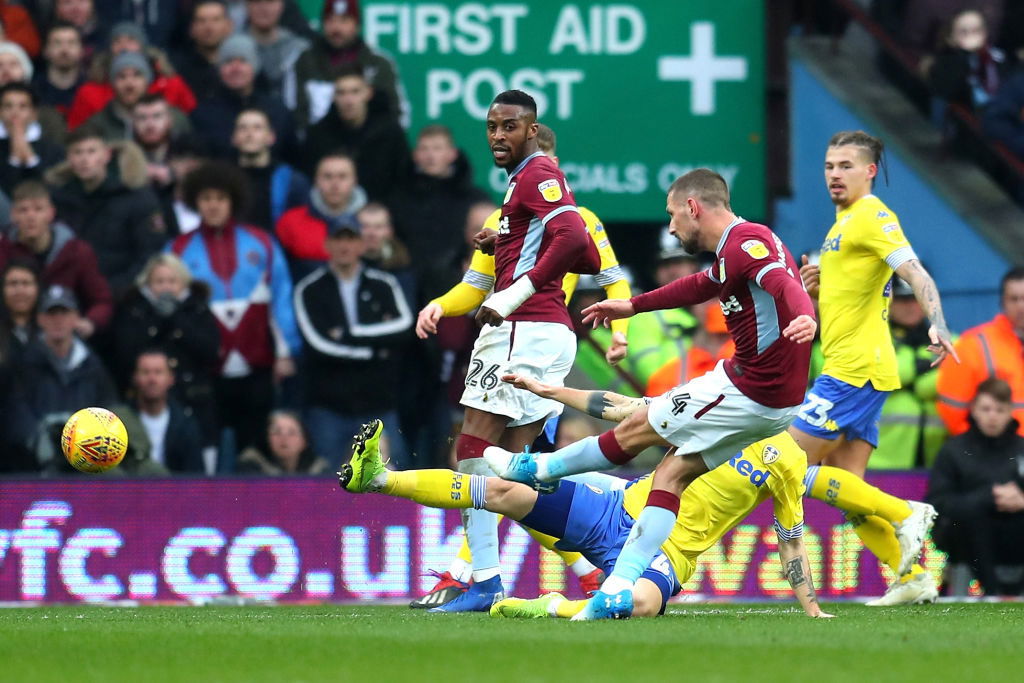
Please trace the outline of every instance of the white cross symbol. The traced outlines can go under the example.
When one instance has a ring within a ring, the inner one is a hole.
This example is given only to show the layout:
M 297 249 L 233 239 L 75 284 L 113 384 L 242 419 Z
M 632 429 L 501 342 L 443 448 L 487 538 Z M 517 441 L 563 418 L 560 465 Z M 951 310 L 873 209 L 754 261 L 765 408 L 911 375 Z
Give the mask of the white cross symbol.
M 658 79 L 669 81 L 690 81 L 691 104 L 690 110 L 693 115 L 712 115 L 715 111 L 715 84 L 719 81 L 743 81 L 747 79 L 747 59 L 739 56 L 723 57 L 716 57 L 714 49 L 714 23 L 706 22 L 692 22 L 690 32 L 691 56 L 663 56 L 658 59 Z

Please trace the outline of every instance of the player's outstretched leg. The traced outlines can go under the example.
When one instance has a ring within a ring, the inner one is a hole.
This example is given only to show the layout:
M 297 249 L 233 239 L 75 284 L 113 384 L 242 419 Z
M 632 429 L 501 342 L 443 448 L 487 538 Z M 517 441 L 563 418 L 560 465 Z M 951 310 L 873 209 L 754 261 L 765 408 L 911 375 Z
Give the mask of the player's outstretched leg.
M 495 473 L 502 478 L 531 486 L 541 492 L 548 488 L 546 484 L 570 475 L 614 468 L 629 462 L 637 454 L 628 452 L 620 445 L 616 430 L 631 428 L 629 421 L 642 422 L 646 427 L 646 410 L 631 416 L 618 427 L 599 436 L 586 438 L 550 453 L 513 453 L 498 447 L 490 447 L 484 450 L 484 458 Z
M 932 506 L 914 501 L 906 501 L 891 495 L 869 484 L 854 473 L 835 466 L 810 466 L 805 479 L 807 496 L 827 503 L 849 514 L 868 519 L 867 525 L 856 525 L 858 535 L 868 548 L 900 576 L 911 572 L 937 515 Z M 874 524 L 873 518 L 884 520 L 887 524 Z M 898 556 L 893 558 L 893 550 L 897 550 Z

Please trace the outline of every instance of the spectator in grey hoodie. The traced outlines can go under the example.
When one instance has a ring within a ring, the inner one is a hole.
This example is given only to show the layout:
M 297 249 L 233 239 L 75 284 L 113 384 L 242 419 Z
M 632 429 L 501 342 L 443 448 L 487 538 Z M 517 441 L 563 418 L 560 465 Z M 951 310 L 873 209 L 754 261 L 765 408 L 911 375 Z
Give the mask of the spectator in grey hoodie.
M 262 66 L 262 72 L 267 81 L 270 94 L 281 98 L 289 109 L 294 110 L 296 106 L 296 80 L 294 66 L 299 57 L 310 45 L 309 41 L 281 25 L 281 19 L 285 5 L 284 0 L 246 0 L 246 9 L 247 19 L 246 30 L 255 42 Z

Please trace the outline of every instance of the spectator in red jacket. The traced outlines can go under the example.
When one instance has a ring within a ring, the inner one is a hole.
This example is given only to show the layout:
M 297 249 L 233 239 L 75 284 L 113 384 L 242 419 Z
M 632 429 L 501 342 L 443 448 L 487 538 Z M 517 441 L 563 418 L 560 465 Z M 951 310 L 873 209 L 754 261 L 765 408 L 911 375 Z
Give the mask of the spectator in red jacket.
M 29 180 L 22 183 L 13 190 L 11 215 L 13 230 L 0 238 L 0 266 L 12 259 L 34 262 L 38 266 L 44 285 L 60 285 L 72 291 L 81 305 L 83 316 L 78 319 L 75 332 L 86 340 L 110 322 L 113 314 L 113 302 L 110 287 L 100 272 L 95 254 L 88 244 L 74 235 L 70 228 L 55 220 L 55 209 L 48 189 L 41 182 Z
M 78 89 L 85 81 L 85 71 L 82 60 L 83 48 L 81 34 L 74 25 L 64 22 L 52 25 L 47 34 L 43 52 L 43 62 L 40 69 L 36 70 L 32 80 L 32 84 L 41 104 L 52 107 L 66 118 Z
M 173 106 L 188 114 L 196 107 L 196 99 L 188 85 L 181 76 L 177 75 L 166 54 L 160 49 L 150 46 L 142 29 L 134 23 L 122 22 L 111 28 L 109 49 L 96 55 L 90 68 L 88 81 L 80 87 L 68 114 L 68 126 L 73 129 L 103 109 L 115 97 L 112 82 L 112 62 L 123 53 L 132 52 L 144 54 L 152 75 L 146 92 L 161 94 Z
M 340 223 L 349 223 L 355 220 L 356 213 L 366 205 L 366 194 L 359 185 L 355 164 L 351 157 L 341 152 L 334 152 L 323 157 L 316 166 L 313 188 L 310 192 L 308 203 L 285 212 L 277 223 L 276 232 L 279 240 L 288 257 L 294 280 L 299 279 L 327 261 L 329 257 L 324 245 L 330 227 Z
M 5 38 L 20 45 L 30 57 L 35 58 L 39 56 L 40 46 L 39 34 L 31 17 L 24 7 L 13 5 L 4 0 L 0 0 L 0 24 Z

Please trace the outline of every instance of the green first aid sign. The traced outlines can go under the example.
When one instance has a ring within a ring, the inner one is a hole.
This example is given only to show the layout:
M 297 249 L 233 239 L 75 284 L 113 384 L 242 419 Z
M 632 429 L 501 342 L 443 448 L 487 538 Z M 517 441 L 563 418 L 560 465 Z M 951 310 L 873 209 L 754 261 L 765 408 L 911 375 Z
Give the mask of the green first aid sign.
M 478 183 L 498 194 L 505 190 L 505 172 L 494 167 L 485 138 L 485 117 L 490 102 L 499 91 L 512 88 L 524 89 L 537 99 L 539 118 L 557 134 L 559 162 L 579 201 L 606 220 L 655 220 L 664 217 L 665 191 L 678 174 L 706 165 L 722 174 L 732 187 L 734 210 L 754 217 L 764 213 L 764 0 L 730 0 L 716 3 L 670 0 L 629 3 L 449 2 L 363 2 L 363 34 L 368 43 L 394 58 L 411 108 L 411 134 L 426 124 L 441 123 L 450 127 L 473 163 Z

